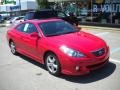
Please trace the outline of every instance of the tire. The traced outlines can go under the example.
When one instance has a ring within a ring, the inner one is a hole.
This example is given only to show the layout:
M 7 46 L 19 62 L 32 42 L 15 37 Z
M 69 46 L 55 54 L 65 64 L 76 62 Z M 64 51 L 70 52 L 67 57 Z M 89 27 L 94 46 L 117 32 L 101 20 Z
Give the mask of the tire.
M 59 61 L 56 55 L 52 53 L 48 53 L 45 58 L 45 63 L 46 67 L 50 74 L 57 76 L 59 76 L 61 71 L 61 69 Z
M 12 54 L 17 55 L 16 47 L 13 41 L 12 40 L 9 44 Z

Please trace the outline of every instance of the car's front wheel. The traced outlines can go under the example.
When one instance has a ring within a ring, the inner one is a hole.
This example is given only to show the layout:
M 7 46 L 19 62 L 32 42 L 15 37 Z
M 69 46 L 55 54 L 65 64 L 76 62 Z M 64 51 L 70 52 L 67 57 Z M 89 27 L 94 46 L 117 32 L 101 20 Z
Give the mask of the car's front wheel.
M 17 54 L 16 47 L 13 41 L 12 40 L 9 44 L 12 54 L 16 55 Z
M 45 58 L 45 61 L 46 67 L 50 74 L 57 76 L 60 75 L 60 70 L 61 72 L 60 68 L 60 64 L 58 59 L 56 55 L 52 53 L 48 53 Z

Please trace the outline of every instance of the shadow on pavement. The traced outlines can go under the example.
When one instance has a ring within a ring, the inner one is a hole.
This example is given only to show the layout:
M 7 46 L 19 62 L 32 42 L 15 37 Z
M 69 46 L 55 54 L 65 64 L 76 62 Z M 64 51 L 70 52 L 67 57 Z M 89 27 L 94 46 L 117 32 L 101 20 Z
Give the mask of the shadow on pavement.
M 101 68 L 91 72 L 92 73 L 86 74 L 88 75 L 78 76 L 69 76 L 63 75 L 59 77 L 61 78 L 71 82 L 77 83 L 81 83 L 85 84 L 95 82 L 102 79 L 106 78 L 112 74 L 115 70 L 116 69 L 116 65 L 114 63 L 110 62 L 107 64 L 107 65 Z
M 64 79 L 71 82 L 77 83 L 81 83 L 85 84 L 95 82 L 103 79 L 108 77 L 109 76 L 115 71 L 116 67 L 116 65 L 114 63 L 110 62 L 103 67 L 94 71 L 90 71 L 92 72 L 86 75 L 80 76 L 76 76 L 62 75 L 57 78 L 59 78 Z M 32 59 L 29 58 L 25 56 L 20 54 L 19 56 L 18 54 L 19 57 L 37 66 L 45 70 L 46 70 L 45 66 L 37 62 Z
M 18 54 L 19 57 L 35 65 L 41 68 L 46 70 L 45 66 L 42 64 L 32 59 L 21 54 Z

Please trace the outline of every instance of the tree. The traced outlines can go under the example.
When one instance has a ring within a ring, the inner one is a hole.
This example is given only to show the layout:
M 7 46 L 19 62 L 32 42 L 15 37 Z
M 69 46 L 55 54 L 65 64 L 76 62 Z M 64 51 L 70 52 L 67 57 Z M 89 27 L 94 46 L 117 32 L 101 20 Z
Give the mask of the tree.
M 38 5 L 38 9 L 44 8 L 48 8 L 49 7 L 48 0 L 36 0 L 36 1 Z

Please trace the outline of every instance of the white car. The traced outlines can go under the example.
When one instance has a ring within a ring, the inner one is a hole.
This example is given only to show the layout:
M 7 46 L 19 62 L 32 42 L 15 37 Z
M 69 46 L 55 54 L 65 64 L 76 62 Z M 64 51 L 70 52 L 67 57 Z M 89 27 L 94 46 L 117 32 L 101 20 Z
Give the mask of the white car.
M 6 20 L 6 24 L 10 25 L 11 24 L 16 24 L 20 22 L 24 21 L 24 16 L 17 16 L 19 17 L 14 17 L 7 21 Z

